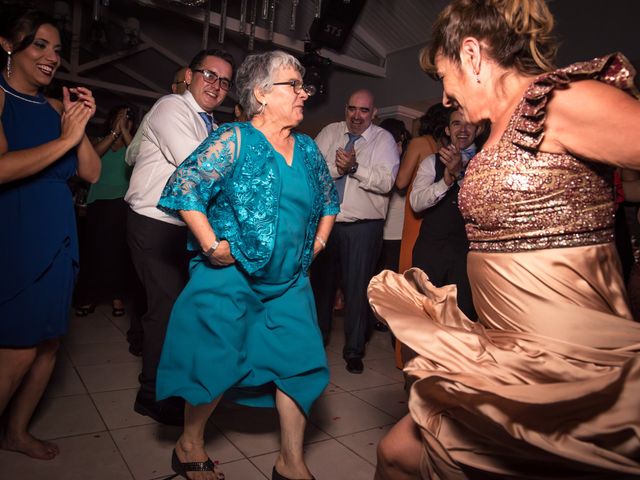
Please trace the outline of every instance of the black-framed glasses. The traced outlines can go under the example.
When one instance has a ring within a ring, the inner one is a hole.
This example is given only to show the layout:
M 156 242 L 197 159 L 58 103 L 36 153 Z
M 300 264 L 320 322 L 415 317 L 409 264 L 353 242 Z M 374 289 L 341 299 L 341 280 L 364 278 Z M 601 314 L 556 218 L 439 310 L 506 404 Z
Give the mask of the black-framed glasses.
M 205 81 L 210 84 L 214 84 L 219 81 L 220 88 L 226 91 L 230 89 L 232 85 L 232 81 L 224 77 L 221 77 L 214 72 L 204 69 L 192 69 L 193 72 L 198 72 L 202 74 Z
M 291 81 L 277 82 L 271 85 L 290 85 L 293 89 L 295 94 L 299 94 L 303 89 L 308 96 L 312 96 L 316 93 L 316 89 L 315 85 L 309 84 L 304 84 L 299 80 L 289 80 Z

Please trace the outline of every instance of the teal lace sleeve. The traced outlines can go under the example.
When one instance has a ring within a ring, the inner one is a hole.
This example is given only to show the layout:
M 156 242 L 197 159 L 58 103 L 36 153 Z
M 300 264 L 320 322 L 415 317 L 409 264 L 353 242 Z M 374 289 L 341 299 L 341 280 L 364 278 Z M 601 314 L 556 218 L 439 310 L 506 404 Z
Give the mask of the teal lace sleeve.
M 312 142 L 313 146 L 315 150 L 317 170 L 317 175 L 320 185 L 322 200 L 322 211 L 320 216 L 336 215 L 340 212 L 338 195 L 333 178 L 331 176 L 328 167 L 324 158 L 316 144 Z
M 308 269 L 313 259 L 313 244 L 318 223 L 320 218 L 324 216 L 335 215 L 339 214 L 339 201 L 334 182 L 330 174 L 323 156 L 315 143 L 310 137 L 301 134 L 297 134 L 297 138 L 304 152 L 304 158 L 310 177 L 311 183 L 314 193 L 312 212 L 307 228 L 306 242 L 302 260 L 303 271 L 308 275 Z
M 233 168 L 239 146 L 236 129 L 223 126 L 210 135 L 176 170 L 165 186 L 158 204 L 158 208 L 178 218 L 180 210 L 198 211 L 207 215 L 209 207 L 212 201 L 223 186 L 225 180 Z

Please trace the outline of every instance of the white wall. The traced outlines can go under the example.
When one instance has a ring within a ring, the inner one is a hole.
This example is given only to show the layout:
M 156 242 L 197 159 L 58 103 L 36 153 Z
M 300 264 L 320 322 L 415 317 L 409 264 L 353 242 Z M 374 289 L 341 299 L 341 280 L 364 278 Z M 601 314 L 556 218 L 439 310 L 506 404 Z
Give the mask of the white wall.
M 615 51 L 622 51 L 637 67 L 640 63 L 640 0 L 553 0 L 548 3 L 556 20 L 556 34 L 561 43 L 556 64 L 562 66 L 578 61 L 586 60 Z M 375 94 L 377 107 L 389 107 L 401 105 L 424 111 L 434 101 L 439 101 L 442 93 L 441 86 L 421 71 L 418 65 L 418 53 L 422 46 L 417 46 L 396 53 L 388 57 L 387 78 L 383 79 L 373 78 L 336 68 L 330 77 L 328 94 L 323 104 L 308 108 L 302 128 L 309 133 L 314 134 L 327 123 L 343 119 L 343 107 L 350 93 L 359 88 L 368 88 Z M 425 44 L 428 38 L 428 26 L 425 30 Z

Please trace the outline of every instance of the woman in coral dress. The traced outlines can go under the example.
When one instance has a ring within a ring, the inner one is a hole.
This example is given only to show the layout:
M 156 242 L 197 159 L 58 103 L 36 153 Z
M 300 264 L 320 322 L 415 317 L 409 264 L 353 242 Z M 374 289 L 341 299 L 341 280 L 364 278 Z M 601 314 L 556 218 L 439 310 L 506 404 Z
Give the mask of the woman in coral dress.
M 371 281 L 369 296 L 375 312 L 388 322 L 397 337 L 419 353 L 404 370 L 417 379 L 411 388 L 410 414 L 398 423 L 379 444 L 377 479 L 431 478 L 436 479 L 497 478 L 614 479 L 640 477 L 640 325 L 632 320 L 613 238 L 614 200 L 612 192 L 613 166 L 640 167 L 640 105 L 632 81 L 634 70 L 619 53 L 557 70 L 550 66 L 556 49 L 550 37 L 553 20 L 543 0 L 456 0 L 443 11 L 433 29 L 432 42 L 421 58 L 422 67 L 442 78 L 445 104 L 457 105 L 469 121 L 492 120 L 492 132 L 482 151 L 470 163 L 459 198 L 471 246 L 467 264 L 479 323 L 470 322 L 456 306 L 454 286 L 435 288 L 423 272 L 414 269 L 402 275 L 386 271 Z

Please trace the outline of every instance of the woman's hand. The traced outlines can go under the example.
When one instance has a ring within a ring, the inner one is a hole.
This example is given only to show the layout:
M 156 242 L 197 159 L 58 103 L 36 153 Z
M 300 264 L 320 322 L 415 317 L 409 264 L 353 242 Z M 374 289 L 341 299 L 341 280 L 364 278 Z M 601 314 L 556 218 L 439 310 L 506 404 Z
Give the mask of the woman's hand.
M 213 253 L 208 258 L 211 264 L 215 266 L 226 266 L 235 263 L 235 258 L 231 255 L 230 246 L 227 240 L 221 240 L 218 246 Z
M 96 108 L 96 103 L 91 91 L 84 87 L 75 87 L 71 88 L 63 87 L 63 102 L 64 112 L 67 112 L 74 104 L 82 104 L 91 111 L 90 119 L 95 114 Z M 77 99 L 72 101 L 71 96 L 72 94 L 76 95 Z
M 114 121 L 112 128 L 112 130 L 119 134 L 126 132 L 130 132 L 131 128 L 131 123 L 128 118 L 127 114 L 129 109 L 127 108 L 122 108 L 118 113 Z
M 84 136 L 86 126 L 89 120 L 93 115 L 95 107 L 95 103 L 93 109 L 87 106 L 82 102 L 78 101 L 68 103 L 63 112 L 61 118 L 61 133 L 60 138 L 69 141 L 71 147 L 77 146 L 80 143 Z M 67 91 L 65 95 L 67 101 L 69 95 Z
M 326 243 L 316 236 L 313 247 L 313 258 L 315 259 L 318 254 L 323 250 L 326 248 Z
M 112 124 L 111 128 L 115 133 L 119 135 L 122 133 L 124 124 L 123 121 L 125 117 L 125 110 L 122 110 L 118 112 L 118 113 Z

